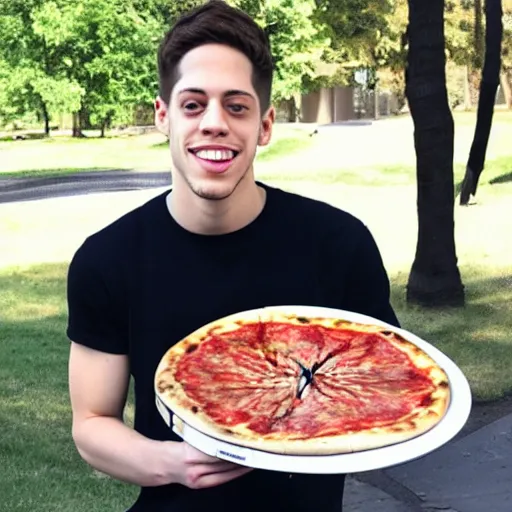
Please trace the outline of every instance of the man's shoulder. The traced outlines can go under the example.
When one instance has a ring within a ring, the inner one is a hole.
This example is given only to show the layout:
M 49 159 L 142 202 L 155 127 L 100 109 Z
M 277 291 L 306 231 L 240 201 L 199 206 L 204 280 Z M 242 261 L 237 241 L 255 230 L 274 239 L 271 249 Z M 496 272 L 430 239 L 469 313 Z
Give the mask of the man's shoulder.
M 306 196 L 301 194 L 265 185 L 267 189 L 273 196 L 274 201 L 277 206 L 276 212 L 295 222 L 300 223 L 304 226 L 309 226 L 315 229 L 319 229 L 338 232 L 340 230 L 344 231 L 349 230 L 351 231 L 366 230 L 365 224 L 357 217 L 353 214 L 343 209 L 325 201 Z
M 158 212 L 165 201 L 166 192 L 153 198 L 141 205 L 129 211 L 99 230 L 88 235 L 84 242 L 76 253 L 85 253 L 92 258 L 96 254 L 102 258 L 119 254 L 125 254 L 130 248 L 134 248 L 138 241 L 141 231 L 154 225 L 152 221 L 158 216 Z

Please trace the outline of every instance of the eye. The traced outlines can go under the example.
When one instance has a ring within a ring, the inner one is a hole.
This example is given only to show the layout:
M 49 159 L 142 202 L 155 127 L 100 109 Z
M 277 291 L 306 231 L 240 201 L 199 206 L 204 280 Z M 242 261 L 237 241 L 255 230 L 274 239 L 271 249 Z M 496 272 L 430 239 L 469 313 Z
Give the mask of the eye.
M 248 109 L 245 105 L 239 104 L 232 104 L 228 105 L 229 110 L 230 109 L 232 113 L 239 114 L 243 112 L 244 110 L 248 110 Z
M 184 109 L 186 113 L 197 113 L 203 108 L 201 104 L 196 101 L 192 100 L 191 100 L 184 103 L 183 108 Z

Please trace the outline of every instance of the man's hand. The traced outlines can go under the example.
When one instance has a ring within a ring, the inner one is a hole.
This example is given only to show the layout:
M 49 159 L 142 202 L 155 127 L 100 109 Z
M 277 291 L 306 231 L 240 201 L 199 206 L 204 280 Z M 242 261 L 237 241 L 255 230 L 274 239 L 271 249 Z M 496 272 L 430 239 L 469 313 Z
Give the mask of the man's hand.
M 253 469 L 245 467 L 207 455 L 201 452 L 184 442 L 179 443 L 179 461 L 177 475 L 172 479 L 177 483 L 184 485 L 192 489 L 199 489 L 217 486 L 228 482 L 249 473 Z
M 129 362 L 127 356 L 107 354 L 73 343 L 71 349 L 69 368 L 71 401 L 73 412 L 73 435 L 78 451 L 91 466 L 115 478 L 141 486 L 159 486 L 174 483 L 178 483 L 194 489 L 217 486 L 239 477 L 249 472 L 252 468 L 247 468 L 206 455 L 183 442 L 151 440 L 145 437 L 123 423 L 122 418 L 129 379 Z

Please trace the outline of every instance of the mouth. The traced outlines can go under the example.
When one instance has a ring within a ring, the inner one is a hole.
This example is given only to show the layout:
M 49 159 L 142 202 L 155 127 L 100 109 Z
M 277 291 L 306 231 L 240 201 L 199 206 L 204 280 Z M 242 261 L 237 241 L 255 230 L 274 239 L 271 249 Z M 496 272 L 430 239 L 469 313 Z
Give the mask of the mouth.
M 238 156 L 239 152 L 234 150 L 228 149 L 189 149 L 188 151 L 199 159 L 212 162 L 226 162 L 231 161 Z
M 240 152 L 225 148 L 200 148 L 196 149 L 187 149 L 193 155 L 201 166 L 207 173 L 222 174 L 228 170 Z

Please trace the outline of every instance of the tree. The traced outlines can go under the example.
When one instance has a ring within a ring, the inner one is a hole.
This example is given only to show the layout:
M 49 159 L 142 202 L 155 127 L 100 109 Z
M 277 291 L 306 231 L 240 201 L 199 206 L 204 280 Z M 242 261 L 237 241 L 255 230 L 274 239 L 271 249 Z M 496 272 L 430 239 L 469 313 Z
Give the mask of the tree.
M 231 0 L 229 3 L 241 9 L 253 17 L 258 24 L 264 29 L 270 39 L 275 67 L 275 76 L 273 86 L 273 101 L 287 100 L 292 99 L 294 95 L 303 92 L 304 78 L 316 78 L 315 64 L 320 61 L 324 49 L 328 47 L 330 40 L 325 36 L 323 24 L 315 23 L 313 16 L 316 9 L 315 0 L 268 0 L 264 2 L 257 0 Z
M 326 27 L 325 31 L 331 42 L 324 55 L 327 61 L 340 63 L 353 62 L 362 67 L 373 67 L 382 64 L 382 60 L 387 58 L 387 41 L 389 34 L 389 21 L 391 13 L 398 7 L 395 0 L 316 0 L 317 10 L 315 14 L 315 20 Z
M 459 306 L 464 304 L 464 289 L 457 263 L 454 235 L 454 179 L 453 168 L 454 146 L 454 121 L 450 110 L 446 85 L 444 33 L 444 0 L 408 0 L 409 11 L 408 22 L 408 58 L 406 72 L 406 93 L 415 128 L 414 137 L 417 160 L 417 191 L 418 237 L 415 257 L 407 285 L 407 302 L 427 306 Z
M 137 11 L 127 2 L 120 0 L 81 0 L 80 7 L 75 13 L 73 30 L 74 38 L 67 41 L 68 46 L 67 53 L 71 62 L 68 72 L 70 76 L 83 86 L 85 92 L 77 120 L 80 125 L 75 127 L 75 135 L 79 135 L 86 118 L 101 128 L 103 136 L 106 127 L 114 121 L 121 123 L 131 122 L 131 113 L 136 105 L 151 103 L 156 90 L 155 55 L 160 36 L 163 30 L 163 20 L 154 17 L 150 12 Z
M 51 43 L 60 39 L 66 28 L 66 19 L 56 17 L 54 2 L 41 3 L 34 0 L 5 0 L 0 18 L 0 53 L 4 61 L 4 100 L 11 105 L 11 115 L 22 115 L 28 111 L 36 111 L 44 122 L 46 135 L 50 133 L 50 122 L 53 115 L 70 111 L 79 105 L 83 90 L 77 82 L 66 76 L 64 55 Z M 52 32 L 44 32 L 43 27 L 46 20 L 53 20 Z
M 145 1 L 158 14 L 154 15 L 150 9 L 136 11 L 131 2 L 119 0 L 5 0 L 5 12 L 0 19 L 0 50 L 14 78 L 10 83 L 10 95 L 15 104 L 26 110 L 38 109 L 44 118 L 47 132 L 52 114 L 59 112 L 74 112 L 74 135 L 79 135 L 86 120 L 91 120 L 103 130 L 113 120 L 128 120 L 129 113 L 138 104 L 150 102 L 156 89 L 155 56 L 158 43 L 164 28 L 164 19 L 157 7 L 161 7 L 164 1 Z
M 491 129 L 497 90 L 500 83 L 501 55 L 501 45 L 503 30 L 501 0 L 486 0 L 485 7 L 486 26 L 485 35 L 485 58 L 479 98 L 476 127 L 460 195 L 460 205 L 467 205 L 471 195 L 475 196 L 480 175 L 484 167 L 486 152 Z

